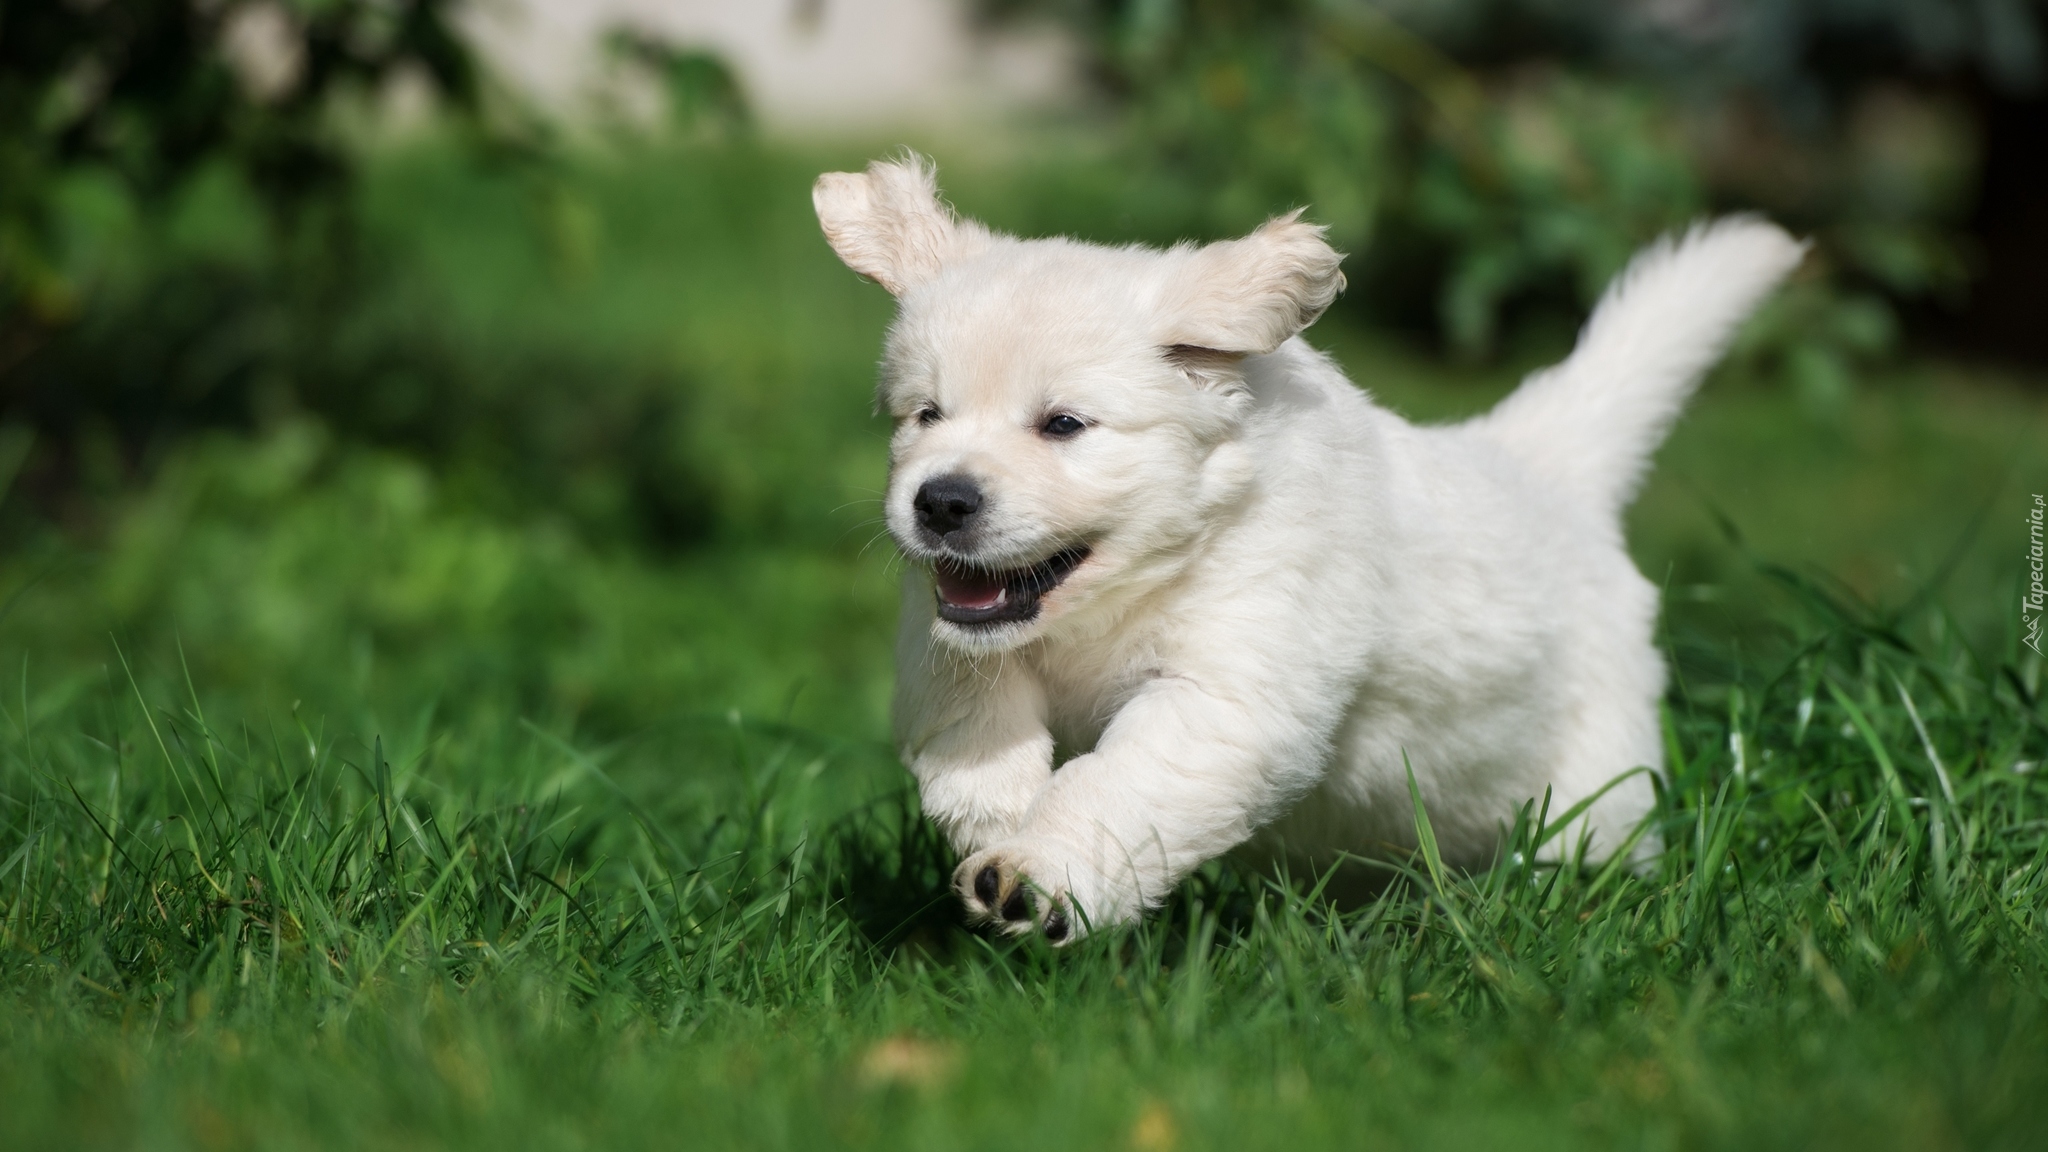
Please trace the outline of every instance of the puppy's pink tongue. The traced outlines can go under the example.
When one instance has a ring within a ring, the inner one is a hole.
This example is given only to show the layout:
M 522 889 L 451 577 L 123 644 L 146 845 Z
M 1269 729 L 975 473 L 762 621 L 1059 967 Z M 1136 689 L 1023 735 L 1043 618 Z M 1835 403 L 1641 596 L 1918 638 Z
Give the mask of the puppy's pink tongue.
M 1003 583 L 993 575 L 942 562 L 935 570 L 936 581 L 939 594 L 947 603 L 960 608 L 983 609 L 994 607 L 1003 600 L 1005 591 Z

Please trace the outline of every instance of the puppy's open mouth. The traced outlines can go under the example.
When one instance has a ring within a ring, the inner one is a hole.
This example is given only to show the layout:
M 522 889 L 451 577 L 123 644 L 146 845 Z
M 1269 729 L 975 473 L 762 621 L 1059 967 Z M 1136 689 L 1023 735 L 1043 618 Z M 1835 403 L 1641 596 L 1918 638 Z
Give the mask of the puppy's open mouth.
M 950 559 L 940 559 L 935 566 L 939 616 L 952 623 L 964 625 L 987 625 L 1030 620 L 1036 616 L 1042 597 L 1066 579 L 1089 556 L 1089 548 L 1077 546 L 1059 552 L 1032 566 L 1005 570 L 984 569 Z

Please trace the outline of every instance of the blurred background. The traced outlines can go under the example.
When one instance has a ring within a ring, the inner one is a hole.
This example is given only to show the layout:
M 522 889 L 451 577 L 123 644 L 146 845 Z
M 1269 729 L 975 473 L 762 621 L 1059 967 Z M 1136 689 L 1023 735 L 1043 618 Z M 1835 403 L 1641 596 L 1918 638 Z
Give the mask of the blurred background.
M 1641 568 L 1667 588 L 1667 639 L 1679 659 L 1770 660 L 1814 613 L 1849 613 L 1879 629 L 1913 609 L 1990 653 L 2015 651 L 2029 496 L 2048 484 L 2048 4 L 2017 0 L 44 0 L 0 5 L 0 662 L 28 717 L 123 692 L 127 673 L 242 701 L 242 713 L 376 732 L 529 723 L 594 741 L 659 739 L 671 771 L 735 719 L 816 733 L 891 774 L 885 740 L 895 569 L 878 521 L 886 430 L 869 409 L 888 296 L 841 267 L 818 236 L 807 198 L 812 178 L 909 144 L 933 155 L 956 205 L 1004 230 L 1118 242 L 1222 238 L 1302 204 L 1348 254 L 1349 293 L 1307 334 L 1385 403 L 1419 420 L 1472 414 L 1567 348 L 1587 306 L 1636 245 L 1706 213 L 1761 210 L 1815 241 L 1808 265 L 1748 330 L 1665 451 L 1630 526 Z

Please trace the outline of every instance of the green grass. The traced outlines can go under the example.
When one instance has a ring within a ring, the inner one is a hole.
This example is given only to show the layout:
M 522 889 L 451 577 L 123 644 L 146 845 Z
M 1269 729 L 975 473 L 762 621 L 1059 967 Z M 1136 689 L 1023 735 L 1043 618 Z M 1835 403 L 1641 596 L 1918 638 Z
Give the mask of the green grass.
M 0 504 L 0 1146 L 117 1148 L 662 1147 L 2037 1147 L 2048 1128 L 2048 801 L 2041 661 L 2013 633 L 2025 493 L 2048 489 L 2048 406 L 2020 380 L 1912 363 L 1866 379 L 1846 409 L 1819 410 L 1734 371 L 1713 382 L 1668 448 L 1631 524 L 1639 562 L 1669 587 L 1671 781 L 1658 815 L 1671 848 L 1648 875 L 1504 867 L 1458 877 L 1419 857 L 1368 907 L 1330 908 L 1312 885 L 1211 864 L 1146 924 L 1056 952 L 965 930 L 943 888 L 951 860 L 917 813 L 884 740 L 894 576 L 869 522 L 883 454 L 865 395 L 887 302 L 835 266 L 807 219 L 809 157 L 743 152 L 593 160 L 543 189 L 429 153 L 387 161 L 366 194 L 394 262 L 389 294 L 353 322 L 372 335 L 432 330 L 487 438 L 426 446 L 287 404 L 246 430 L 164 443 L 146 483 L 113 486 L 63 527 Z M 507 453 L 497 433 L 618 412 L 637 389 L 659 392 L 704 520 L 692 538 L 653 547 L 628 524 L 621 471 L 588 446 Z M 1554 334 L 1500 368 L 1452 369 L 1337 315 L 1314 333 L 1388 403 L 1430 419 L 1477 410 L 1557 345 Z M 1100 172 L 1044 175 L 1050 206 L 971 168 L 955 183 L 961 205 L 1014 227 L 1085 227 Z M 423 385 L 365 376 L 366 408 Z M 1515 834 L 1523 855 L 1555 815 L 1529 811 Z M 558 384 L 528 364 L 585 366 Z M 1104 217 L 1099 236 L 1152 228 Z
M 1671 847 L 1651 875 L 1503 867 L 1465 878 L 1418 858 L 1388 895 L 1361 910 L 1326 908 L 1310 889 L 1211 865 L 1152 922 L 1056 952 L 967 933 L 942 893 L 948 858 L 896 789 L 848 810 L 830 780 L 873 752 L 775 725 L 727 724 L 724 756 L 677 766 L 662 733 L 597 747 L 512 719 L 345 727 L 221 712 L 175 683 L 115 674 L 63 701 L 27 688 L 1 751 L 6 815 L 0 1132 L 11 1146 L 666 1146 L 686 1131 L 707 1145 L 933 1147 L 1146 1141 L 1188 1147 L 1281 1147 L 1319 1141 L 1826 1147 L 2033 1146 L 2048 1108 L 2048 939 L 2042 934 L 2048 802 L 2027 759 L 2041 744 L 2037 662 L 1966 650 L 1933 616 L 1892 627 L 1847 610 L 1778 676 L 1690 677 L 1670 711 L 1676 766 L 1660 818 Z M 1528 812 L 1515 849 L 1524 855 L 1542 832 Z

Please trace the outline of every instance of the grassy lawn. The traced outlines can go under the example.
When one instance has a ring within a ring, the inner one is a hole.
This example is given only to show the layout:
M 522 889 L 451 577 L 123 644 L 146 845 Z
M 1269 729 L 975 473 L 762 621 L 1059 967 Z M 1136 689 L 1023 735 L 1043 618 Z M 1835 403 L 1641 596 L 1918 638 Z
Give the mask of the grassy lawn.
M 1330 908 L 1311 885 L 1211 864 L 1148 923 L 1058 952 L 966 931 L 942 888 L 950 869 L 885 742 L 895 569 L 872 524 L 885 447 L 867 400 L 887 299 L 837 266 L 808 216 L 809 176 L 858 159 L 734 151 L 597 158 L 547 178 L 468 170 L 436 152 L 387 159 L 364 189 L 367 218 L 392 257 L 387 289 L 349 320 L 363 340 L 430 339 L 449 380 L 364 371 L 359 403 L 273 407 L 250 429 L 194 433 L 162 446 L 145 481 L 111 485 L 61 530 L 13 501 L 0 516 L 0 1146 L 29 1148 L 1274 1147 L 2038 1148 L 2048 1127 L 2048 826 L 2041 660 L 2016 639 L 2028 494 L 2048 491 L 2048 395 L 2037 382 L 1917 359 L 1870 372 L 1847 403 L 1822 408 L 1738 371 L 1714 379 L 1667 449 L 1630 525 L 1641 567 L 1667 586 L 1672 776 L 1659 814 L 1670 849 L 1651 875 L 1503 867 L 1463 877 L 1418 857 L 1376 904 Z M 1535 336 L 1502 366 L 1452 368 L 1339 311 L 1310 333 L 1380 398 L 1419 419 L 1476 412 L 1560 344 Z M 999 225 L 1131 238 L 1169 225 L 1119 218 L 1100 171 L 1023 182 L 966 167 L 952 195 Z M 607 429 L 654 427 L 655 515 Z M 446 405 L 447 443 L 393 433 L 431 404 Z M 1529 811 L 1514 834 L 1528 849 L 1557 814 Z

